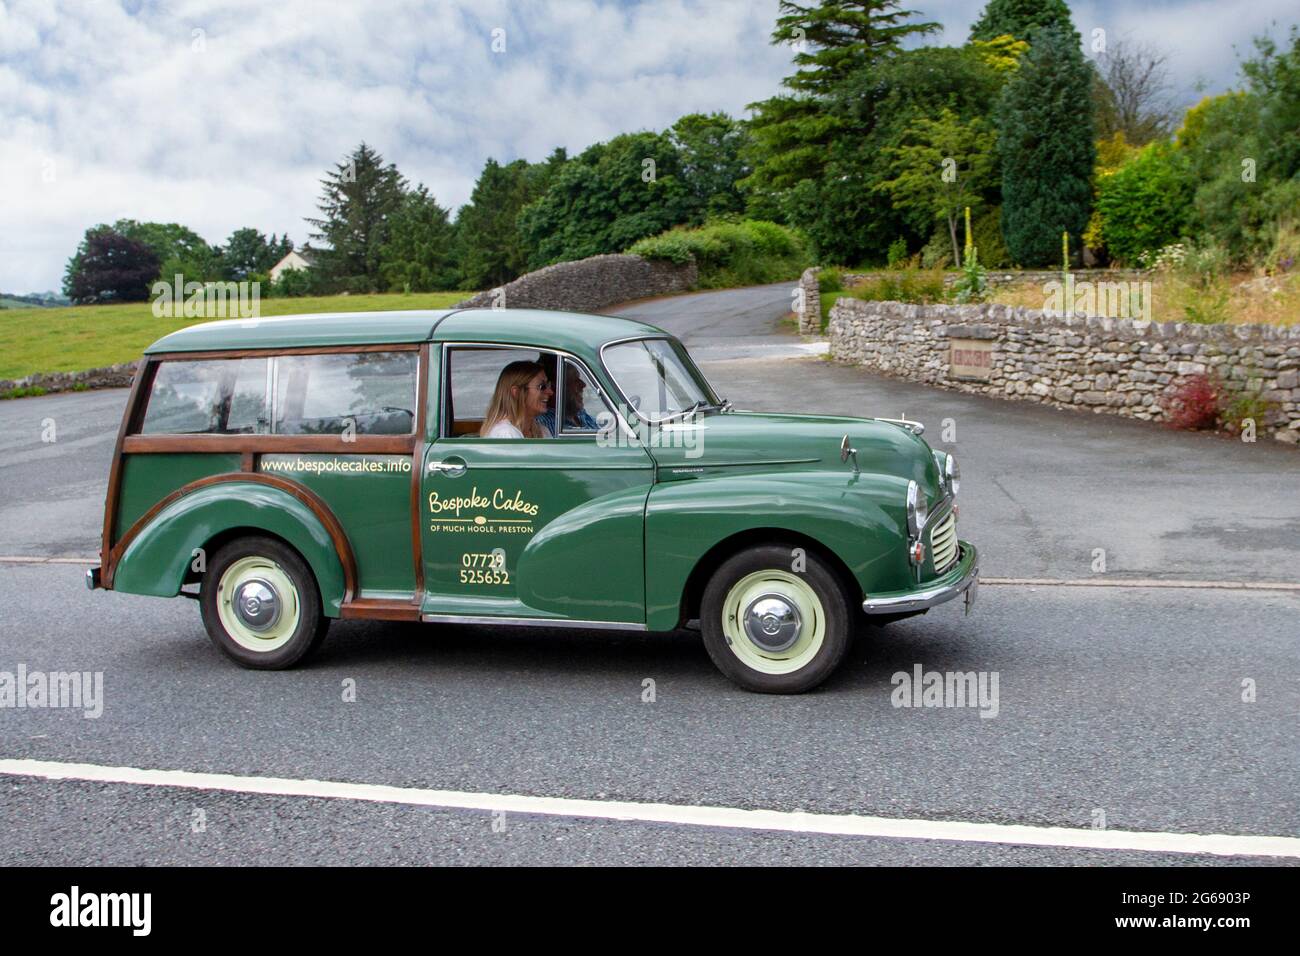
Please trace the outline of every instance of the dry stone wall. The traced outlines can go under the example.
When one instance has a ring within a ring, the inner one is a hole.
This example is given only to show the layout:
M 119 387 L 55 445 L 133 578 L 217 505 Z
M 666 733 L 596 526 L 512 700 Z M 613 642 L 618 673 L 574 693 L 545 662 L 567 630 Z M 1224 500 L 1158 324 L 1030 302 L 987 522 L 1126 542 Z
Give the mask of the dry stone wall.
M 1152 422 L 1164 419 L 1158 398 L 1178 381 L 1196 373 L 1216 372 L 1230 389 L 1256 388 L 1272 408 L 1266 421 L 1256 423 L 1257 434 L 1300 445 L 1300 326 L 1163 323 L 1082 316 L 1063 316 L 1006 305 L 920 305 L 841 298 L 828 317 L 831 357 L 904 379 L 992 396 L 1123 415 Z
M 818 334 L 821 330 L 821 314 L 820 293 L 818 276 L 820 267 L 811 267 L 802 273 L 799 282 L 800 294 L 796 311 L 800 334 Z
M 75 372 L 38 373 L 15 380 L 0 380 L 0 395 L 22 389 L 39 388 L 48 393 L 76 390 L 123 387 L 130 386 L 134 377 L 138 362 L 132 362 Z
M 487 290 L 457 304 L 455 308 L 531 308 L 588 311 L 631 300 L 689 291 L 697 283 L 698 271 L 695 263 L 677 264 L 664 260 L 653 260 L 627 254 L 609 254 L 549 266 L 522 276 L 500 288 Z

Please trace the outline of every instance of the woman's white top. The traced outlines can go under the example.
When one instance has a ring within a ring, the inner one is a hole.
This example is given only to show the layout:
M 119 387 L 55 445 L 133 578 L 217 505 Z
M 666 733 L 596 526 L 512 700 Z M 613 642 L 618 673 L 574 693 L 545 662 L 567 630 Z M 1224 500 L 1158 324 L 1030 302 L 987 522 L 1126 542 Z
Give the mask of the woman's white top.
M 511 438 L 520 439 L 525 437 L 519 428 L 507 420 L 503 419 L 495 423 L 482 437 L 493 438 Z M 543 425 L 539 425 L 544 437 L 548 438 L 553 437 L 549 430 Z
M 515 425 L 505 419 L 501 419 L 494 424 L 483 436 L 489 438 L 522 438 L 523 434 Z

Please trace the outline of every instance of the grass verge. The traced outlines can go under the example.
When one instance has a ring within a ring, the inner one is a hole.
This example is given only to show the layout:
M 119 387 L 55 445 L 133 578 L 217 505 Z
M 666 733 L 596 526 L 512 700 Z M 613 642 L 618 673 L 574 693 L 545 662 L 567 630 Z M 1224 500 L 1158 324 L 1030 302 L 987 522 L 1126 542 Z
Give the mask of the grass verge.
M 172 331 L 211 320 L 199 318 L 157 318 L 148 302 L 128 304 L 47 308 L 0 309 L 0 379 L 17 379 L 37 372 L 78 371 L 136 360 L 148 345 Z M 259 306 L 262 317 L 325 312 L 363 312 L 447 308 L 473 294 L 462 292 L 335 296 L 262 299 Z

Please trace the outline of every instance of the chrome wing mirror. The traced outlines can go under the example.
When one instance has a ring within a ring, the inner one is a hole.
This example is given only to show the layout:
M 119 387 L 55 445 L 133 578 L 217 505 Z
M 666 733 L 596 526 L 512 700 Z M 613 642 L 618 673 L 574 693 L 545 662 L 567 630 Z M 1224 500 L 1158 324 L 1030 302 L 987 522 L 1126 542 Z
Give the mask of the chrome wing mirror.
M 851 446 L 849 437 L 846 433 L 842 439 L 840 447 L 840 456 L 842 462 L 846 462 L 852 457 L 855 477 L 860 471 L 857 455 L 857 450 Z

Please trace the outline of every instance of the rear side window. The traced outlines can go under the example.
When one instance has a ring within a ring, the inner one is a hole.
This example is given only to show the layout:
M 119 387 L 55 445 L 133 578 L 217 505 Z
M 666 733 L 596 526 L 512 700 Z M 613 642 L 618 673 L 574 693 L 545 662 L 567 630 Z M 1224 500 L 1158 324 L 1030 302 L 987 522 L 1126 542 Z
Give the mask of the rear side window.
M 351 434 L 406 435 L 414 431 L 415 422 L 417 353 L 413 351 L 289 355 L 275 357 L 273 370 L 275 406 L 273 433 L 322 435 Z
M 255 358 L 163 361 L 156 372 L 140 433 L 144 434 L 408 435 L 414 433 L 418 356 L 414 351 L 283 355 Z
M 269 429 L 270 416 L 267 405 L 269 360 L 265 358 L 228 359 L 162 362 L 156 373 L 141 429 L 143 434 L 247 434 L 266 433 Z

